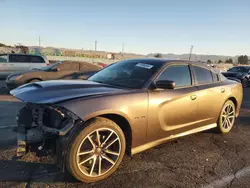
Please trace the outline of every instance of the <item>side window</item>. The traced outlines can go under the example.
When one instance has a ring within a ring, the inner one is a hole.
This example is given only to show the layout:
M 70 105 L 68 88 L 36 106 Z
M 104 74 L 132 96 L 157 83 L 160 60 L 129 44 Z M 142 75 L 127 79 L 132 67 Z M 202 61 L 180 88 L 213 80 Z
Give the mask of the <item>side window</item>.
M 45 63 L 44 59 L 42 57 L 38 56 L 31 56 L 31 63 Z
M 176 87 L 181 87 L 188 86 L 192 85 L 192 81 L 189 66 L 187 65 L 174 65 L 167 67 L 167 69 L 159 76 L 158 80 L 167 80 L 174 81 L 176 85 Z
M 211 73 L 210 70 L 200 67 L 196 66 L 193 66 L 194 71 L 196 79 L 196 80 L 198 84 L 211 83 L 213 82 L 213 78 Z
M 7 61 L 7 55 L 0 55 L 0 63 L 6 63 Z
M 9 60 L 10 62 L 21 63 L 29 63 L 30 61 L 30 56 L 24 55 L 16 55 L 13 54 L 9 55 Z

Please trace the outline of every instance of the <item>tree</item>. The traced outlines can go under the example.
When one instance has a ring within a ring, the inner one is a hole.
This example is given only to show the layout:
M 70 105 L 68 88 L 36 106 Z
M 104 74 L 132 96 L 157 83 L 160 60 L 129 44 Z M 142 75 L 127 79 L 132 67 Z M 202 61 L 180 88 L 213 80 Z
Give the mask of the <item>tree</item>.
M 20 50 L 20 53 L 28 54 L 29 52 L 29 48 L 26 46 L 21 45 L 18 45 L 14 47 Z
M 207 59 L 207 64 L 213 64 L 213 62 L 209 59 L 208 61 Z
M 241 64 L 248 64 L 248 56 L 246 55 L 242 56 L 244 55 L 242 55 L 238 57 L 238 63 Z
M 227 60 L 224 62 L 228 64 L 233 64 L 233 60 L 231 58 Z
M 222 63 L 222 60 L 220 60 L 219 59 L 218 64 Z
M 6 45 L 2 43 L 0 43 L 0 47 L 12 47 L 7 45 Z
M 156 58 L 162 58 L 162 54 L 160 53 L 158 53 L 153 56 Z

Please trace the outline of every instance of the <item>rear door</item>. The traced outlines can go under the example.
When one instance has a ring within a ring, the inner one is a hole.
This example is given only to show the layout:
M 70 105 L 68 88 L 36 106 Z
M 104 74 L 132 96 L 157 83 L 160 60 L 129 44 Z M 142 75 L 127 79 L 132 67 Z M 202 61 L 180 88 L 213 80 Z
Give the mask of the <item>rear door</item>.
M 196 86 L 199 92 L 198 93 L 199 101 L 198 108 L 197 121 L 199 121 L 201 125 L 209 125 L 217 122 L 218 117 L 222 106 L 225 101 L 226 95 L 225 89 L 223 82 L 221 82 L 219 76 L 214 72 L 211 69 L 203 67 L 197 65 L 193 65 L 192 68 L 193 74 L 194 72 L 195 78 Z
M 7 54 L 4 54 L 0 55 L 0 77 L 3 78 L 7 77 L 10 72 L 9 73 L 8 64 L 8 56 Z
M 46 66 L 45 61 L 41 56 L 36 56 L 32 55 L 30 56 L 31 58 L 30 69 L 39 68 Z
M 167 67 L 160 75 L 156 80 L 170 80 L 175 82 L 177 88 L 171 89 L 159 89 L 153 90 L 149 92 L 149 99 L 148 122 L 148 142 L 173 135 L 187 131 L 195 128 L 197 111 L 198 107 L 198 91 L 193 82 L 192 76 L 189 65 L 184 63 L 182 64 L 179 63 L 177 64 L 168 65 Z
M 30 68 L 30 56 L 28 55 L 12 54 L 10 54 L 9 57 L 9 62 L 8 66 L 9 70 L 11 73 L 23 71 L 31 69 Z

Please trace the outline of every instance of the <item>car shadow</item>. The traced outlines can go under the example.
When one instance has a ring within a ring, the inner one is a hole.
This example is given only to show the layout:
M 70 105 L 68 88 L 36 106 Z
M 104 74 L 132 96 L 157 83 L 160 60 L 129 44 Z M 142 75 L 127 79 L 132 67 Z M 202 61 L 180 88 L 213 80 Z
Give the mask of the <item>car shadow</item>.
M 19 182 L 30 182 L 28 181 L 37 182 L 66 182 L 70 183 L 75 182 L 80 182 L 74 178 L 67 172 L 63 172 L 53 164 L 40 163 L 28 162 L 20 161 L 13 159 L 11 160 L 0 160 L 0 182 L 10 181 Z

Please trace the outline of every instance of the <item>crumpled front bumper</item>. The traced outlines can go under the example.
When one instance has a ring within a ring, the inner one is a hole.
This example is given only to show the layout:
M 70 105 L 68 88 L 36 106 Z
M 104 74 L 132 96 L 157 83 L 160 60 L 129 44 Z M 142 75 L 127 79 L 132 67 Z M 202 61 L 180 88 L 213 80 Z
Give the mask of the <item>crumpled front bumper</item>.
M 20 110 L 17 116 L 17 122 L 18 126 L 17 131 L 17 157 L 20 157 L 26 154 L 29 150 L 31 146 L 36 144 L 38 150 L 42 150 L 45 143 L 49 140 L 49 146 L 54 147 L 59 144 L 56 142 L 61 142 L 63 137 L 71 130 L 75 123 L 78 119 L 78 117 L 66 110 L 62 112 L 60 111 L 63 120 L 61 124 L 59 123 L 58 127 L 53 127 L 53 125 L 48 126 L 44 124 L 44 118 L 46 118 L 45 114 L 45 109 L 58 110 L 50 106 L 32 105 L 29 104 Z M 57 117 L 52 116 L 53 119 Z

